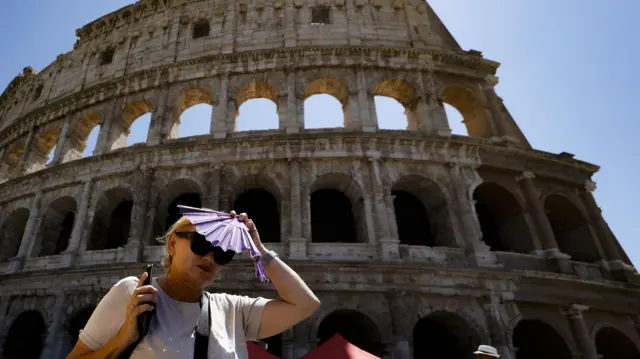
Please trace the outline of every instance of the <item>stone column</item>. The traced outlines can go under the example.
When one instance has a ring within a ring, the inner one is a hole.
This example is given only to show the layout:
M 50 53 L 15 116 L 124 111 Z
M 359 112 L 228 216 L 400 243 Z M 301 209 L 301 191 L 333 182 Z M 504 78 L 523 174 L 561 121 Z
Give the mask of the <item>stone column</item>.
M 420 117 L 419 122 L 420 126 L 419 130 L 427 133 L 431 135 L 442 136 L 451 136 L 451 129 L 449 125 L 444 107 L 440 99 L 439 92 L 435 82 L 435 76 L 432 69 L 425 72 L 419 72 L 419 81 L 421 88 L 421 96 L 416 108 L 416 111 Z
M 361 127 L 360 122 L 359 99 L 358 95 L 358 91 L 353 89 L 348 89 L 348 95 L 346 107 L 344 113 L 344 124 L 345 130 L 350 131 L 358 131 Z
M 291 228 L 290 237 L 288 238 L 289 246 L 289 257 L 295 259 L 307 259 L 307 246 L 309 239 L 303 236 L 303 219 L 301 198 L 300 173 L 300 163 L 298 159 L 290 159 L 289 162 L 290 195 L 289 199 L 290 203 L 290 212 Z
M 539 194 L 534 182 L 535 174 L 531 172 L 524 172 L 515 179 L 520 182 L 521 188 L 523 189 L 527 203 L 530 208 L 536 225 L 535 229 L 542 246 L 545 251 L 549 250 L 554 251 L 558 251 L 558 245 L 553 230 L 540 200 Z
M 63 326 L 64 316 L 64 309 L 65 297 L 64 293 L 58 293 L 56 296 L 56 300 L 53 308 L 49 308 L 51 311 L 51 322 L 48 326 L 43 351 L 40 357 L 43 358 L 55 358 L 59 355 L 58 351 L 61 343 L 65 339 L 65 335 Z
M 167 117 L 172 117 L 173 115 L 171 109 L 173 107 L 168 104 L 169 99 L 169 85 L 165 85 L 157 90 L 155 94 L 155 104 L 150 123 L 150 127 L 148 132 L 147 143 L 150 146 L 158 145 L 165 139 L 168 137 L 165 124 L 167 121 Z
M 128 239 L 125 247 L 127 250 L 127 261 L 137 261 L 142 259 L 143 248 L 145 243 L 142 239 L 145 231 L 144 230 L 149 220 L 147 216 L 149 212 L 149 203 L 152 190 L 154 175 L 153 168 L 139 169 L 134 175 L 135 187 L 136 195 L 134 195 L 134 202 L 131 215 L 131 225 Z
M 40 217 L 40 209 L 42 197 L 42 191 L 37 191 L 30 209 L 30 214 L 21 241 L 18 253 L 14 258 L 9 259 L 10 263 L 8 271 L 10 273 L 14 273 L 22 269 L 25 261 L 29 254 L 29 250 L 32 248 L 34 239 L 35 239 L 33 235 L 36 231 L 36 227 Z
M 90 225 L 90 217 L 88 213 L 89 206 L 93 184 L 92 180 L 90 179 L 84 182 L 83 190 L 80 201 L 75 222 L 72 231 L 68 247 L 67 248 L 64 253 L 69 266 L 73 266 L 76 264 L 79 253 L 82 240 L 85 231 Z
M 588 180 L 585 186 L 585 191 L 581 193 L 582 198 L 588 213 L 590 221 L 596 232 L 606 256 L 606 260 L 617 264 L 623 264 L 621 255 L 616 244 L 616 240 L 612 235 L 602 216 L 600 207 L 598 206 L 592 193 L 596 188 L 596 183 Z
M 572 333 L 573 336 L 578 348 L 582 354 L 582 359 L 599 359 L 595 345 L 590 336 L 583 317 L 583 312 L 589 310 L 588 306 L 577 304 L 570 304 L 568 308 L 564 313 L 569 320 Z
M 280 106 L 285 108 L 280 113 L 280 129 L 284 129 L 286 133 L 298 133 L 304 128 L 304 114 L 302 114 L 302 122 L 298 109 L 298 102 L 304 100 L 300 99 L 296 90 L 296 73 L 288 73 L 286 81 L 286 94 L 279 103 Z
M 124 98 L 119 98 L 114 101 L 107 117 L 103 121 L 97 141 L 97 143 L 94 151 L 94 155 L 100 155 L 111 151 L 112 145 L 113 130 L 115 126 L 121 126 L 122 114 L 124 103 Z
M 26 142 L 25 140 L 24 152 L 21 155 L 20 162 L 18 166 L 18 170 L 17 173 L 24 174 L 28 169 L 27 163 L 29 159 L 32 149 L 35 136 L 38 130 L 36 127 L 29 132 Z
M 64 122 L 63 127 L 56 145 L 56 149 L 54 155 L 51 165 L 56 165 L 61 163 L 63 159 L 63 155 L 67 140 L 69 136 L 69 132 L 71 127 L 72 122 L 74 122 L 75 117 L 71 118 L 67 118 Z
M 389 237 L 398 241 L 399 243 L 399 238 L 394 203 L 395 197 L 390 190 L 384 194 L 385 208 L 386 208 L 389 227 Z
M 204 204 L 205 207 L 217 210 L 220 208 L 220 194 L 221 186 L 222 170 L 224 166 L 223 162 L 213 166 L 209 180 L 209 191 L 208 195 L 204 199 L 205 203 Z
M 495 91 L 495 87 L 498 83 L 498 79 L 494 76 L 489 76 L 491 77 L 487 77 L 487 82 L 484 88 L 483 87 L 483 92 L 488 102 L 489 108 L 493 122 L 497 132 L 493 136 L 500 137 L 505 136 L 509 134 L 505 123 L 504 122 L 504 116 L 502 116 L 502 106 Z
M 360 124 L 359 130 L 366 132 L 372 132 L 378 130 L 378 122 L 375 110 L 374 100 L 374 96 L 367 87 L 366 76 L 365 72 L 362 70 L 358 70 L 357 75 L 358 97 L 359 120 Z
M 210 130 L 214 137 L 218 139 L 222 138 L 226 138 L 227 134 L 227 110 L 229 77 L 227 73 L 220 75 L 220 84 L 218 92 L 217 106 L 214 108 L 213 115 L 213 121 Z
M 380 164 L 378 159 L 373 158 L 369 158 L 370 166 L 371 185 L 373 190 L 373 200 L 375 215 L 375 221 L 377 225 L 378 241 L 378 254 L 382 260 L 392 260 L 399 259 L 399 242 L 398 238 L 391 235 L 390 221 L 395 224 L 395 216 L 389 217 L 389 211 L 387 205 L 387 200 L 384 191 L 380 173 Z
M 312 234 L 311 221 L 311 198 L 308 187 L 301 190 L 301 204 L 302 224 L 302 228 L 303 238 L 306 238 L 309 243 L 313 242 Z

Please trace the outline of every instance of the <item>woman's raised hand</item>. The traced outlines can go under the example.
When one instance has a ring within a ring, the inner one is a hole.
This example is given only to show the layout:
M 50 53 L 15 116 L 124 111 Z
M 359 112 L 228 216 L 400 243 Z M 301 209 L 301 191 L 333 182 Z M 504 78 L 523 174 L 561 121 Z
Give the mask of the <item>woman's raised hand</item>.
M 129 345 L 135 342 L 139 339 L 138 321 L 138 317 L 141 313 L 153 310 L 157 301 L 156 292 L 157 294 L 157 289 L 151 285 L 143 285 L 149 273 L 145 272 L 139 277 L 138 286 L 134 289 L 128 305 L 125 320 L 118 334 L 123 342 L 127 345 Z M 149 302 L 153 303 L 153 305 L 147 303 Z

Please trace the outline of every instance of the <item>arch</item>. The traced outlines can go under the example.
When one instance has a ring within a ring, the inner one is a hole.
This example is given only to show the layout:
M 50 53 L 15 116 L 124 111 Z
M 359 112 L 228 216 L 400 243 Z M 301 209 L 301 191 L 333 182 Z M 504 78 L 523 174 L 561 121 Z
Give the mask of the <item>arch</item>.
M 536 249 L 525 215 L 524 209 L 515 195 L 504 187 L 498 184 L 490 182 L 484 182 L 474 189 L 473 198 L 475 202 L 475 210 L 482 234 L 482 240 L 495 251 L 508 251 L 522 253 L 530 253 Z
M 320 78 L 312 81 L 305 87 L 304 102 L 304 128 L 326 128 L 347 127 L 347 123 L 349 116 L 357 116 L 357 114 L 348 114 L 348 106 L 349 93 L 343 81 L 331 78 Z M 340 113 L 342 114 L 342 118 L 330 118 Z
M 22 313 L 13 321 L 4 342 L 2 353 L 2 358 L 11 359 L 39 359 L 44 348 L 46 332 L 47 332 L 45 321 L 41 313 L 35 310 L 30 310 Z
M 31 147 L 31 151 L 28 155 L 29 159 L 25 168 L 25 173 L 31 173 L 43 169 L 49 161 L 50 156 L 59 139 L 61 132 L 59 128 L 42 129 L 35 137 Z
M 492 130 L 485 115 L 485 108 L 474 92 L 465 86 L 457 84 L 452 84 L 445 87 L 441 97 L 443 102 L 448 104 L 455 108 L 462 115 L 467 131 L 470 136 L 487 138 L 492 136 Z
M 571 256 L 572 260 L 584 262 L 594 262 L 599 261 L 601 257 L 595 242 L 596 241 L 587 219 L 577 206 L 564 196 L 553 194 L 545 198 L 544 207 L 546 212 L 559 247 L 560 251 Z
M 443 106 L 449 126 L 451 129 L 452 134 L 462 136 L 469 136 L 469 133 L 465 123 L 463 115 L 456 108 L 452 106 L 447 103 L 444 103 Z
M 595 337 L 594 342 L 598 353 L 601 357 L 601 359 L 636 359 L 640 358 L 640 352 L 637 346 L 627 335 L 615 328 L 610 326 L 604 326 L 595 332 Z
M 565 359 L 571 357 L 571 352 L 563 337 L 550 325 L 540 320 L 524 319 L 519 321 L 514 329 L 512 338 L 513 344 L 517 351 L 517 359 L 535 359 L 543 357 L 549 359 Z
M 238 213 L 247 213 L 254 222 L 260 233 L 260 237 L 263 242 L 280 242 L 281 238 L 281 233 L 279 203 L 275 196 L 268 191 L 260 188 L 253 188 L 243 192 L 235 198 L 233 206 L 234 210 Z
M 474 351 L 480 343 L 480 336 L 466 320 L 458 315 L 448 312 L 438 311 L 430 314 L 420 319 L 413 328 L 413 355 L 415 359 L 471 359 Z
M 376 96 L 388 97 L 396 101 L 404 107 L 404 114 L 407 120 L 407 125 L 406 129 L 411 130 L 418 130 L 420 122 L 418 113 L 416 111 L 416 106 L 418 98 L 418 94 L 416 88 L 404 80 L 395 79 L 393 80 L 386 80 L 379 83 L 376 87 L 374 94 Z M 376 114 L 378 114 L 379 110 L 376 106 Z M 379 118 L 384 117 L 381 112 Z
M 328 174 L 318 177 L 310 187 L 310 210 L 312 242 L 331 242 L 342 243 L 367 242 L 366 226 L 364 218 L 365 214 L 364 202 L 361 189 L 355 180 L 344 174 Z
M 391 193 L 394 197 L 393 201 L 400 244 L 435 246 L 456 247 L 456 241 L 451 219 L 448 199 L 442 187 L 432 180 L 418 175 L 406 175 L 398 180 L 391 188 Z
M 240 87 L 236 95 L 236 115 L 234 131 L 258 130 L 279 129 L 279 103 L 277 93 L 272 86 L 264 82 L 251 82 Z M 248 116 L 242 114 L 253 112 L 260 113 L 260 118 L 254 117 L 253 121 L 247 120 Z M 270 101 L 264 101 L 259 99 L 265 99 Z
M 197 135 L 210 134 L 211 119 L 213 108 L 213 99 L 211 91 L 207 88 L 198 87 L 185 90 L 177 97 L 174 109 L 173 124 L 169 137 L 173 139 L 178 138 Z
M 0 162 L 0 182 L 10 178 L 14 174 L 16 173 L 19 168 L 22 155 L 24 151 L 24 139 L 21 139 L 14 142 L 6 152 Z
M 133 203 L 133 195 L 130 190 L 120 187 L 109 190 L 102 194 L 96 205 L 91 234 L 91 239 L 88 245 L 88 250 L 94 250 L 113 249 L 124 246 L 128 242 L 131 222 Z
M 110 150 L 126 147 L 136 143 L 145 143 L 147 138 L 150 124 L 151 113 L 153 112 L 153 105 L 151 99 L 143 99 L 131 102 L 126 105 L 119 121 L 113 124 L 111 128 L 112 134 L 111 139 Z M 142 122 L 140 128 L 136 128 L 136 132 L 140 132 L 134 134 L 135 141 L 130 143 L 129 139 L 132 132 L 132 126 L 135 121 L 136 125 L 140 119 Z
M 100 125 L 104 122 L 99 113 L 95 112 L 88 112 L 80 117 L 75 123 L 73 123 L 61 154 L 62 157 L 61 162 L 66 162 L 90 156 L 94 149 L 100 129 Z
M 160 194 L 158 204 L 156 208 L 156 227 L 155 234 L 160 235 L 166 231 L 174 223 L 180 218 L 180 212 L 176 205 L 181 204 L 196 207 L 202 207 L 202 196 L 204 192 L 200 184 L 191 179 L 181 178 L 169 183 Z
M 27 223 L 30 213 L 29 209 L 21 208 L 10 213 L 4 220 L 0 228 L 0 262 L 3 262 L 17 255 Z
M 380 330 L 375 322 L 368 316 L 356 310 L 346 309 L 340 309 L 331 313 L 324 318 L 318 327 L 316 339 L 320 345 L 327 341 L 337 333 L 344 337 L 347 341 L 363 350 L 382 358 L 386 353 Z
M 36 254 L 40 256 L 56 255 L 62 253 L 67 247 L 69 243 L 74 225 L 77 209 L 77 204 L 75 199 L 69 196 L 65 196 L 54 201 L 49 204 L 43 218 L 36 242 L 33 250 L 32 255 Z
M 76 311 L 73 315 L 69 317 L 65 324 L 65 328 L 67 333 L 70 337 L 70 342 L 74 344 L 77 342 L 79 335 L 79 331 L 83 329 L 91 317 L 95 309 L 95 306 L 88 306 Z

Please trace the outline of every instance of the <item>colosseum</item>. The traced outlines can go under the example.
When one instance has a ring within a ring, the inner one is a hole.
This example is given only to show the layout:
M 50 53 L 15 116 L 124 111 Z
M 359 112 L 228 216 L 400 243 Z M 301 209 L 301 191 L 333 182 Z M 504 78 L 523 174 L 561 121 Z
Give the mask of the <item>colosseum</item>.
M 484 58 L 480 51 L 462 49 L 427 2 L 413 0 L 141 0 L 78 28 L 76 45 L 40 72 L 27 66 L 0 95 L 0 358 L 64 359 L 97 303 L 119 278 L 140 273 L 145 263 L 161 261 L 162 246 L 154 239 L 177 219 L 176 203 L 249 212 L 267 243 L 308 282 L 323 304 L 312 317 L 284 333 L 266 340 L 269 351 L 282 358 L 293 359 L 313 350 L 337 332 L 356 345 L 385 359 L 468 359 L 479 343 L 494 345 L 505 359 L 551 358 L 618 359 L 640 358 L 640 277 L 601 214 L 593 194 L 598 166 L 575 159 L 571 153 L 549 153 L 533 149 L 496 92 L 498 62 Z M 225 270 L 210 290 L 274 297 L 274 286 L 254 280 L 251 259 L 242 257 Z M 342 105 L 345 120 L 340 128 L 308 128 L 304 122 L 304 100 L 318 94 L 331 95 Z M 272 130 L 238 131 L 237 118 L 241 104 L 256 98 L 267 98 L 277 105 L 278 126 Z M 199 103 L 215 107 L 204 135 L 178 137 L 181 113 Z M 374 96 L 390 97 L 404 106 L 408 126 L 402 130 L 380 129 Z M 132 122 L 147 113 L 151 119 L 145 144 L 127 145 Z M 469 136 L 452 135 L 444 104 L 455 107 L 463 117 Z M 99 131 L 94 152 L 84 155 L 90 132 Z

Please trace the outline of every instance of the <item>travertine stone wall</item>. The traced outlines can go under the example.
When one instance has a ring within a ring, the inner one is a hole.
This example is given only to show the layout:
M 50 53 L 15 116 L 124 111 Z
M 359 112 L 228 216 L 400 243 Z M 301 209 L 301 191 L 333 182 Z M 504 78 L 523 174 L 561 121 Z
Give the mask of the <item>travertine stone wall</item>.
M 38 73 L 27 66 L 0 96 L 0 341 L 5 357 L 25 337 L 40 358 L 64 358 L 91 310 L 115 282 L 126 275 L 138 275 L 144 263 L 159 262 L 164 250 L 155 238 L 163 232 L 175 198 L 194 193 L 205 207 L 229 210 L 246 191 L 260 189 L 273 196 L 279 223 L 279 241 L 268 244 L 299 272 L 323 301 L 319 312 L 279 337 L 284 358 L 296 358 L 319 345 L 331 319 L 340 314 L 345 324 L 368 337 L 367 348 L 388 359 L 423 358 L 425 345 L 438 348 L 424 332 L 448 332 L 460 352 L 449 356 L 462 359 L 479 343 L 495 345 L 506 359 L 537 349 L 526 338 L 539 338 L 551 347 L 549 356 L 595 358 L 599 355 L 638 355 L 638 274 L 603 218 L 592 194 L 597 166 L 574 159 L 570 153 L 553 154 L 532 149 L 495 90 L 498 63 L 484 58 L 480 52 L 462 50 L 427 3 L 407 0 L 263 0 L 242 1 L 142 0 L 79 28 L 76 46 Z M 335 190 L 345 198 L 355 227 L 353 241 L 329 244 L 314 236 L 313 195 L 318 190 Z M 344 127 L 308 130 L 304 121 L 304 101 L 316 94 L 329 94 L 343 105 Z M 255 282 L 249 260 L 239 259 L 222 273 L 212 290 L 274 297 L 273 287 Z M 273 130 L 240 132 L 236 127 L 240 105 L 254 98 L 267 98 L 276 104 L 280 123 Z M 179 116 L 191 106 L 204 103 L 214 107 L 207 135 L 178 139 Z M 380 130 L 373 97 L 390 96 L 406 108 L 407 128 L 400 131 Z M 146 144 L 126 145 L 132 122 L 148 112 L 152 115 Z M 462 113 L 469 136 L 452 135 L 443 105 L 448 103 Z M 98 126 L 100 130 L 94 155 L 82 159 L 89 133 Z M 419 209 L 428 227 L 407 227 L 401 219 Z M 34 338 L 19 331 L 26 326 Z

